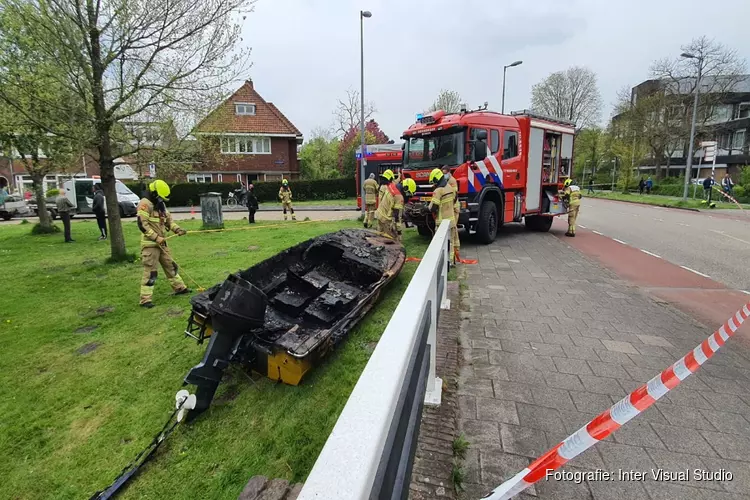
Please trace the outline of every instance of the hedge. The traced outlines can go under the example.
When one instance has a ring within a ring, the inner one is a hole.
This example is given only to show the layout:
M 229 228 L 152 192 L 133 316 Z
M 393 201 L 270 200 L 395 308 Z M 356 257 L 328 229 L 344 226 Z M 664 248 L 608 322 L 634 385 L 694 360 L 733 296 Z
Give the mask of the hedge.
M 298 201 L 317 200 L 321 201 L 357 197 L 355 178 L 342 178 L 340 179 L 314 180 L 306 181 L 302 180 L 290 181 L 290 185 L 293 195 L 293 199 Z M 183 206 L 200 205 L 200 194 L 210 192 L 220 192 L 223 199 L 227 198 L 229 193 L 240 187 L 240 183 L 179 183 L 171 185 L 171 195 L 167 206 Z M 256 196 L 261 203 L 278 202 L 278 192 L 281 184 L 277 181 L 253 183 Z M 140 196 L 144 195 L 145 184 L 137 183 L 125 183 L 133 192 Z

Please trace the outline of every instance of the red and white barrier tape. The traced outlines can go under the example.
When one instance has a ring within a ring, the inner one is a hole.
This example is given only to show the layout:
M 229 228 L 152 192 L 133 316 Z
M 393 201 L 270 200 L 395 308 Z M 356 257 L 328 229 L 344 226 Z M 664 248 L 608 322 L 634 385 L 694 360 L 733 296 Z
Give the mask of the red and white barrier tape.
M 547 475 L 547 471 L 557 469 L 606 437 L 649 407 L 699 368 L 704 363 L 731 337 L 750 315 L 750 303 L 747 303 L 731 318 L 698 346 L 678 361 L 589 422 L 580 429 L 533 462 L 525 469 L 499 486 L 482 500 L 505 500 L 513 497 Z
M 722 189 L 717 188 L 716 186 L 712 186 L 714 190 L 715 190 L 720 193 L 720 194 L 726 198 L 727 198 L 736 204 L 740 210 L 744 210 L 741 204 L 733 197 L 727 193 Z

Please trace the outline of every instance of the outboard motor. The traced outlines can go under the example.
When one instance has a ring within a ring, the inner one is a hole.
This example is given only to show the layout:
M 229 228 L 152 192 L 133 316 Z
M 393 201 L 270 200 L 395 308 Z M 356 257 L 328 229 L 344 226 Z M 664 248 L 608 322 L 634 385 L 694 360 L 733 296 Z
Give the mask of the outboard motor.
M 210 305 L 210 322 L 214 331 L 202 361 L 190 370 L 183 383 L 197 386 L 195 409 L 186 415 L 189 422 L 209 407 L 221 380 L 222 376 L 243 336 L 255 328 L 261 327 L 264 323 L 267 298 L 264 292 L 249 282 L 234 274 L 225 280 Z

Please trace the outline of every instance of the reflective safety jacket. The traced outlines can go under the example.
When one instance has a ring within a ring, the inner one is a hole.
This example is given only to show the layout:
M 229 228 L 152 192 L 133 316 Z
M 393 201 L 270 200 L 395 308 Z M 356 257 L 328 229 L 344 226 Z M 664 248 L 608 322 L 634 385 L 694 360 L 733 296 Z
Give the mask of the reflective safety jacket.
M 437 212 L 435 219 L 438 226 L 443 220 L 449 220 L 454 223 L 454 206 L 455 190 L 447 183 L 443 186 L 437 187 L 433 192 L 429 208 L 432 211 L 436 206 Z
M 375 215 L 378 220 L 384 222 L 392 221 L 398 217 L 398 209 L 395 207 L 397 196 L 400 196 L 400 192 L 394 183 L 392 182 L 384 186 L 385 188 L 381 195 L 378 208 Z
M 282 203 L 291 203 L 292 197 L 292 193 L 290 188 L 286 188 L 286 189 L 282 186 L 279 191 L 278 196 Z
M 565 203 L 572 207 L 575 206 L 579 206 L 582 197 L 582 193 L 580 189 L 577 185 L 570 185 L 564 189 L 561 197 Z
M 458 184 L 454 177 L 451 175 L 448 179 L 447 183 L 454 191 L 454 195 L 455 199 L 454 204 L 454 208 L 458 208 L 458 199 L 457 195 L 458 189 Z
M 364 182 L 363 186 L 365 193 L 365 204 L 374 204 L 377 202 L 379 189 L 377 181 L 373 179 L 368 179 Z
M 164 237 L 168 231 L 176 232 L 180 229 L 178 225 L 173 222 L 169 211 L 159 212 L 151 201 L 146 198 L 141 199 L 137 208 L 137 225 L 142 234 L 141 237 L 141 248 L 160 246 L 156 242 L 157 237 Z

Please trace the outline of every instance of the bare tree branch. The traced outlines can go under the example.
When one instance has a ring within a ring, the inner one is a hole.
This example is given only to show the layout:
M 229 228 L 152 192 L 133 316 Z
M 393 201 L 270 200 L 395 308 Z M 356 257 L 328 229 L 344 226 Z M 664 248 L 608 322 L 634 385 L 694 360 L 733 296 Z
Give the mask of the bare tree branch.
M 532 91 L 532 107 L 539 112 L 559 118 L 574 121 L 579 129 L 594 124 L 599 120 L 602 104 L 595 73 L 585 67 L 571 67 L 564 71 L 552 73 L 543 81 L 533 86 Z

